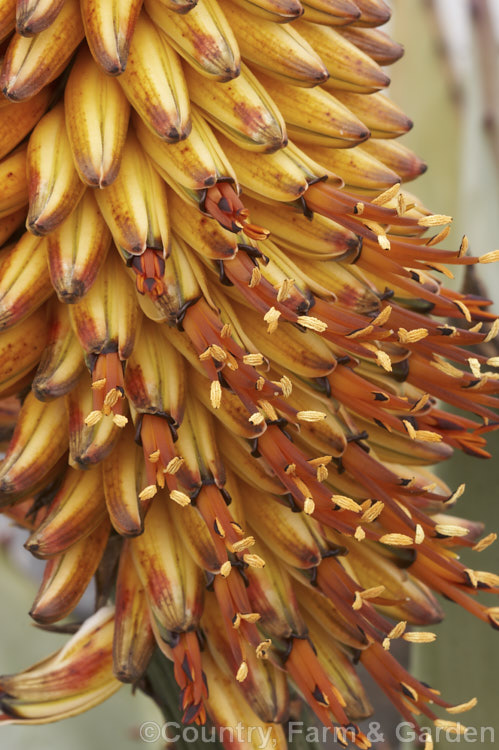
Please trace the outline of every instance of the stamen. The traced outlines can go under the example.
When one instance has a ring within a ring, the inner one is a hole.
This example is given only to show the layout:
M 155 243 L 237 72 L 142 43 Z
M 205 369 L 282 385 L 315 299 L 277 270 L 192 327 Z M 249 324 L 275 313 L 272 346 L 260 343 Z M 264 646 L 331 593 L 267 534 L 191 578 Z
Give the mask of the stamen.
M 425 227 L 442 226 L 451 223 L 453 219 L 451 216 L 435 214 L 434 215 L 426 216 L 420 218 L 417 223 L 421 226 Z
M 152 499 L 157 493 L 157 489 L 156 485 L 148 485 L 140 492 L 138 497 L 141 501 L 148 500 Z
M 339 495 L 333 495 L 330 500 L 338 507 L 342 509 L 350 511 L 355 513 L 359 513 L 362 511 L 362 507 L 356 502 L 351 498 L 345 496 Z
M 403 420 L 403 424 L 405 425 L 408 434 L 411 439 L 418 440 L 425 442 L 441 442 L 443 439 L 442 435 L 431 431 L 415 429 L 411 423 L 407 420 Z
M 354 538 L 359 542 L 364 540 L 366 536 L 366 534 L 364 530 L 361 526 L 357 526 L 354 533 Z
M 264 363 L 264 358 L 262 354 L 256 353 L 254 354 L 248 354 L 243 356 L 243 363 L 250 366 L 257 367 Z
M 184 507 L 191 504 L 191 500 L 189 496 L 182 492 L 177 490 L 170 491 L 170 498 L 181 506 Z
M 265 561 L 259 556 L 255 554 L 243 554 L 243 561 L 249 566 L 255 568 L 261 568 L 265 567 Z
M 499 259 L 499 250 L 494 250 L 479 257 L 478 260 L 479 263 L 484 264 L 493 263 L 498 261 Z
M 380 542 L 389 546 L 412 546 L 414 542 L 412 538 L 406 535 L 398 533 L 390 533 L 381 536 L 379 540 Z
M 425 338 L 429 335 L 429 331 L 424 328 L 414 329 L 409 331 L 404 328 L 399 328 L 397 333 L 400 343 L 404 344 L 409 343 L 415 343 Z
M 247 664 L 244 660 L 240 665 L 236 674 L 236 679 L 238 682 L 242 682 L 247 678 L 248 672 L 248 666 Z
M 231 571 L 232 567 L 230 561 L 226 561 L 221 565 L 220 570 L 220 574 L 223 578 L 227 578 Z
M 388 638 L 392 640 L 397 639 L 403 636 L 405 632 L 407 625 L 407 621 L 401 621 L 396 624 L 388 634 Z
M 327 415 L 323 412 L 310 410 L 301 411 L 297 412 L 296 416 L 297 416 L 298 420 L 306 422 L 317 422 L 321 421 L 325 419 Z
M 366 523 L 370 523 L 376 519 L 380 515 L 384 508 L 384 503 L 381 501 L 376 501 L 371 507 L 364 511 L 363 515 L 361 517 L 361 521 Z
M 400 190 L 400 183 L 395 183 L 395 184 L 374 198 L 370 202 L 371 204 L 376 205 L 382 206 L 390 201 L 397 196 Z
M 184 458 L 176 456 L 170 460 L 164 470 L 165 473 L 173 475 L 178 472 L 178 471 L 184 463 Z
M 435 641 L 437 637 L 435 633 L 429 632 L 408 632 L 402 636 L 405 641 L 416 644 L 421 644 L 430 643 Z
M 92 410 L 87 416 L 84 421 L 86 426 L 93 426 L 97 424 L 102 419 L 103 415 L 102 411 L 98 410 Z
M 270 334 L 274 333 L 278 326 L 278 321 L 281 315 L 280 311 L 273 307 L 272 307 L 264 314 L 264 320 L 268 325 L 267 332 Z M 298 320 L 300 321 L 300 317 Z
M 472 550 L 480 552 L 486 549 L 491 545 L 497 540 L 497 534 L 493 532 L 488 534 L 488 535 L 478 542 L 472 547 Z
M 221 404 L 222 396 L 222 391 L 221 386 L 218 380 L 211 382 L 210 391 L 210 401 L 213 408 L 216 409 L 220 408 Z
M 460 537 L 465 536 L 469 534 L 469 529 L 464 527 L 455 525 L 447 524 L 436 524 L 435 529 L 436 532 L 444 536 L 452 537 L 453 536 Z
M 297 322 L 302 326 L 311 330 L 318 332 L 324 332 L 328 328 L 327 324 L 323 321 L 317 318 L 310 316 L 302 315 L 298 317 Z
M 258 644 L 255 650 L 257 658 L 262 659 L 267 659 L 267 651 L 271 644 L 271 639 L 267 639 Z
M 446 731 L 453 731 L 459 734 L 463 734 L 467 731 L 467 727 L 459 723 L 451 721 L 440 719 L 436 719 L 434 722 L 435 726 L 443 729 Z
M 423 528 L 420 524 L 416 525 L 414 541 L 416 545 L 422 544 L 425 538 L 425 534 Z
M 448 713 L 452 714 L 456 714 L 468 711 L 475 707 L 477 705 L 478 701 L 476 697 L 475 697 L 466 702 L 446 709 Z

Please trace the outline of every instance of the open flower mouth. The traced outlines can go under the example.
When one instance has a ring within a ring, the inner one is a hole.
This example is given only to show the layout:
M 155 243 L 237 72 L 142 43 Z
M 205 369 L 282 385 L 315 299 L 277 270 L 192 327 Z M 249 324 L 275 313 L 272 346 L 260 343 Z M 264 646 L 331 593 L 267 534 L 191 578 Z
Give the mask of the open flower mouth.
M 482 353 L 499 331 L 489 300 L 445 287 L 452 267 L 495 262 L 499 251 L 471 257 L 466 237 L 457 250 L 445 248 L 451 217 L 430 213 L 404 186 L 427 168 L 417 156 L 394 140 L 413 126 L 405 114 L 380 92 L 390 81 L 382 68 L 398 59 L 403 50 L 378 28 L 390 17 L 384 0 L 198 0 L 136 0 L 108 5 L 107 0 L 16 1 L 0 19 L 5 51 L 0 80 L 5 99 L 0 109 L 0 238 L 0 411 L 8 441 L 0 471 L 1 510 L 30 531 L 26 547 L 47 563 L 30 615 L 47 628 L 71 614 L 95 574 L 105 605 L 85 620 L 62 650 L 25 672 L 0 678 L 2 722 L 45 723 L 74 715 L 104 700 L 126 682 L 151 688 L 150 665 L 172 663 L 184 723 L 270 727 L 284 748 L 284 725 L 300 698 L 345 746 L 371 747 L 356 723 L 372 711 L 355 667 L 360 661 L 408 722 L 421 715 L 448 727 L 455 724 L 440 717 L 473 708 L 474 699 L 456 706 L 405 671 L 389 650 L 394 640 L 429 643 L 437 636 L 410 628 L 439 622 L 437 592 L 499 629 L 499 608 L 478 602 L 476 592 L 499 593 L 499 576 L 463 566 L 456 550 L 469 547 L 478 553 L 496 540 L 477 523 L 449 515 L 465 487 L 450 488 L 428 468 L 457 450 L 487 458 L 486 435 L 497 426 L 499 358 Z

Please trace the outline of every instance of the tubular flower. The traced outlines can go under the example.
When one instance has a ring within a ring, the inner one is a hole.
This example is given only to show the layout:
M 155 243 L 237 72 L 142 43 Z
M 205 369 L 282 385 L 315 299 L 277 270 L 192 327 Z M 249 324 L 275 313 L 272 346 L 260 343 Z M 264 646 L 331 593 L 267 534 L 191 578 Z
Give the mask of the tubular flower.
M 499 323 L 487 310 L 489 301 L 445 288 L 440 279 L 453 276 L 448 267 L 494 262 L 499 252 L 471 258 L 465 238 L 457 251 L 442 248 L 451 218 L 429 213 L 404 185 L 425 170 L 424 162 L 394 139 L 411 128 L 411 121 L 379 91 L 390 83 L 382 67 L 398 60 L 403 50 L 378 28 L 390 15 L 383 0 L 137 0 L 109 4 L 108 0 L 1 0 L 0 31 L 5 51 L 0 79 L 4 100 L 0 108 L 0 379 L 2 435 L 7 444 L 0 472 L 1 510 L 29 530 L 27 549 L 47 563 L 30 615 L 45 627 L 69 616 L 95 574 L 106 606 L 88 619 L 59 653 L 18 675 L 0 678 L 2 721 L 42 723 L 70 716 L 107 698 L 125 681 L 141 685 L 152 656 L 172 662 L 184 722 L 271 726 L 278 747 L 285 746 L 283 726 L 298 695 L 344 745 L 371 746 L 355 723 L 371 711 L 354 665 L 361 662 L 409 722 L 420 714 L 442 723 L 436 709 L 453 714 L 474 704 L 450 705 L 434 690 L 410 676 L 389 651 L 393 638 L 421 644 L 435 637 L 408 627 L 436 623 L 442 617 L 435 593 L 444 595 L 498 629 L 499 608 L 476 601 L 477 590 L 499 593 L 499 576 L 463 567 L 456 549 L 483 550 L 496 536 L 483 536 L 481 526 L 447 514 L 465 488 L 449 488 L 426 467 L 449 457 L 453 449 L 488 458 L 484 435 L 498 425 L 498 360 L 469 349 L 496 337 Z M 461 410 L 458 415 L 442 410 L 442 401 Z

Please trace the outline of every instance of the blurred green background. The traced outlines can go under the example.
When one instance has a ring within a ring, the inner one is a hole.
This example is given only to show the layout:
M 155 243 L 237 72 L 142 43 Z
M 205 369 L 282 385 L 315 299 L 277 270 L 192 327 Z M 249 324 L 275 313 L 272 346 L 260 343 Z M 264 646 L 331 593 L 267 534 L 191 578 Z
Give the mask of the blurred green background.
M 499 172 L 497 158 L 497 134 L 493 127 L 498 100 L 499 68 L 498 42 L 491 52 L 484 37 L 489 30 L 471 17 L 470 6 L 486 7 L 486 0 L 443 0 L 439 3 L 422 0 L 393 0 L 392 36 L 404 44 L 407 55 L 389 72 L 392 77 L 391 95 L 415 121 L 415 129 L 403 140 L 428 162 L 429 169 L 414 189 L 430 209 L 456 217 L 448 244 L 456 246 L 465 232 L 469 236 L 471 251 L 479 254 L 499 247 Z M 499 742 L 499 634 L 450 603 L 443 605 L 449 618 L 437 628 L 437 643 L 414 648 L 411 657 L 413 672 L 442 691 L 450 701 L 461 702 L 477 694 L 479 705 L 461 719 L 469 726 L 493 726 Z M 20 750 L 32 746 L 40 750 L 106 750 L 111 746 L 126 750 L 145 748 L 137 732 L 142 721 L 162 721 L 156 706 L 126 685 L 118 694 L 88 714 L 58 724 L 41 727 L 2 727 L 0 745 L 7 750 Z M 25 570 L 24 551 L 9 556 L 8 552 L 1 555 L 0 598 L 2 609 L 0 652 L 0 671 L 6 673 L 22 669 L 59 647 L 66 637 L 40 632 L 29 622 L 28 611 L 37 586 Z M 457 514 L 486 522 L 488 531 L 499 530 L 498 465 L 499 437 L 489 439 L 496 458 L 484 463 L 459 455 L 442 467 L 442 475 L 453 488 L 465 480 L 468 489 L 458 505 Z M 468 563 L 472 567 L 499 572 L 499 543 Z M 486 266 L 485 282 L 491 294 L 499 300 L 499 276 L 496 267 Z M 455 747 L 455 743 L 439 742 L 437 748 Z M 159 742 L 147 745 L 154 750 L 163 745 Z

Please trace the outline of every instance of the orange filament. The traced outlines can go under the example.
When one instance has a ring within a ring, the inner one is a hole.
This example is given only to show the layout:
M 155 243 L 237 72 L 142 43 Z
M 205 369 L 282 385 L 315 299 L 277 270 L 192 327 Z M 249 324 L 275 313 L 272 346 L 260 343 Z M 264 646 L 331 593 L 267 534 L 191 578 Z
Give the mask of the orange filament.
M 201 657 L 198 638 L 194 631 L 179 634 L 177 643 L 172 649 L 175 679 L 180 688 L 180 699 L 181 709 L 184 713 L 182 721 L 186 724 L 204 724 L 206 720 L 206 712 L 203 702 L 208 696 L 208 692 L 205 677 L 201 667 Z
M 139 293 L 148 295 L 155 299 L 164 294 L 166 290 L 163 279 L 165 271 L 165 263 L 162 251 L 157 249 L 148 248 L 140 255 L 133 256 L 131 267 L 136 274 L 136 286 Z
M 249 213 L 231 185 L 226 182 L 219 182 L 215 186 L 208 188 L 204 204 L 204 209 L 210 216 L 218 221 L 222 226 L 230 231 L 237 233 L 241 231 L 245 232 L 247 236 L 255 240 L 266 240 L 270 233 L 265 229 L 248 221 L 248 217 Z
M 157 485 L 162 488 L 165 486 L 165 477 L 170 489 L 176 489 L 176 481 L 173 476 L 166 474 L 169 462 L 176 456 L 171 431 L 166 419 L 162 416 L 147 414 L 143 414 L 142 419 L 140 434 L 145 460 L 147 485 Z
M 123 364 L 117 352 L 99 354 L 92 369 L 92 383 L 93 409 L 108 414 L 123 414 L 124 385 L 123 370 Z

